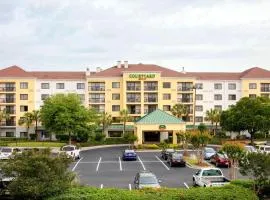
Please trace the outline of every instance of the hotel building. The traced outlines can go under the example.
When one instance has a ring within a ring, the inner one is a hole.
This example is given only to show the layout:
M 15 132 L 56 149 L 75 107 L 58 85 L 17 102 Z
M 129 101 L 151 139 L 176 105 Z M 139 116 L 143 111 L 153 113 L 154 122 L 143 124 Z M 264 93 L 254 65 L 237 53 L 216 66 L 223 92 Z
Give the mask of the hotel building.
M 251 68 L 243 72 L 236 73 L 224 72 L 194 72 L 176 71 L 156 65 L 148 64 L 129 64 L 126 60 L 123 64 L 119 61 L 116 65 L 105 70 L 99 68 L 94 72 L 90 72 L 89 68 L 84 72 L 28 72 L 16 66 L 10 67 L 0 70 L 0 109 L 9 113 L 11 117 L 9 120 L 2 119 L 0 129 L 0 136 L 5 137 L 11 136 L 22 137 L 26 136 L 26 128 L 18 125 L 18 121 L 26 111 L 30 111 L 41 108 L 44 99 L 53 94 L 60 93 L 76 93 L 80 95 L 82 102 L 85 106 L 93 108 L 100 112 L 107 112 L 111 114 L 113 119 L 113 123 L 108 130 L 108 137 L 116 137 L 121 135 L 123 128 L 119 119 L 119 111 L 126 108 L 133 120 L 138 122 L 128 122 L 127 130 L 131 131 L 135 131 L 139 139 L 138 143 L 150 141 L 156 142 L 171 136 L 175 143 L 175 132 L 192 126 L 195 113 L 195 123 L 210 123 L 205 120 L 205 115 L 206 111 L 212 108 L 224 110 L 238 101 L 242 97 L 270 96 L 270 71 L 257 67 Z M 176 119 L 170 115 L 171 108 L 178 103 L 186 105 L 189 113 L 185 123 Z M 162 119 L 166 121 L 159 121 Z

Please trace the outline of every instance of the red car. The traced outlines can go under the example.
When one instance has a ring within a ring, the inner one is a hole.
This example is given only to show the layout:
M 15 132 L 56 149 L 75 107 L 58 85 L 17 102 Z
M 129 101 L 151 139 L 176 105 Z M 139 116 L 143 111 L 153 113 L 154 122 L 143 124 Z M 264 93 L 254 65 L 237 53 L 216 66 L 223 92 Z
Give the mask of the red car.
M 228 167 L 232 166 L 231 165 L 230 161 L 227 155 L 225 154 L 219 153 L 214 154 L 210 159 L 210 161 L 213 165 L 214 163 L 216 167 L 223 166 Z

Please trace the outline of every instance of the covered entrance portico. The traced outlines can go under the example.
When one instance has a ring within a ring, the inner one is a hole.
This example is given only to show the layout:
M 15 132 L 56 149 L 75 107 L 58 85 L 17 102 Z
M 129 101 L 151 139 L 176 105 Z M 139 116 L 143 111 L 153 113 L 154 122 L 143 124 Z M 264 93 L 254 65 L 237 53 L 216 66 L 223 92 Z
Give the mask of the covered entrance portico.
M 158 143 L 163 141 L 167 139 L 171 140 L 173 144 L 177 144 L 177 138 L 176 133 L 180 131 L 184 131 L 186 126 L 185 127 L 185 122 L 171 115 L 164 111 L 158 109 L 146 115 L 140 119 L 136 122 L 135 123 L 134 133 L 137 137 L 138 139 L 136 143 L 136 144 L 153 143 Z

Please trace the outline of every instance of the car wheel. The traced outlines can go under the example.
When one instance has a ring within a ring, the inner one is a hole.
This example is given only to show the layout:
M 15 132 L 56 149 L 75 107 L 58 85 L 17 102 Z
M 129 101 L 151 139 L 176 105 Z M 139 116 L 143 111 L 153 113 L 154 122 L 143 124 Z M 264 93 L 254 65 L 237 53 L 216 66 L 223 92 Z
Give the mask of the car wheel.
M 174 166 L 173 165 L 171 161 L 169 163 L 170 167 Z
M 194 187 L 197 186 L 197 185 L 194 178 L 193 179 L 193 185 Z

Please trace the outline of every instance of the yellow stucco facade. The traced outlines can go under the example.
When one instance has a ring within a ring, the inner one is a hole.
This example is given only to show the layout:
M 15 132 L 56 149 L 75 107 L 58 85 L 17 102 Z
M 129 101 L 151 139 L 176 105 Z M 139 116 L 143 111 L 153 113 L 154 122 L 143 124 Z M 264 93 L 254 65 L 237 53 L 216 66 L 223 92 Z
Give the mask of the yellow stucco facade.
M 270 97 L 270 92 L 269 88 L 270 82 L 270 78 L 268 79 L 243 79 L 241 80 L 242 90 L 242 97 L 255 97 L 256 94 L 257 98 L 259 96 L 263 96 Z

